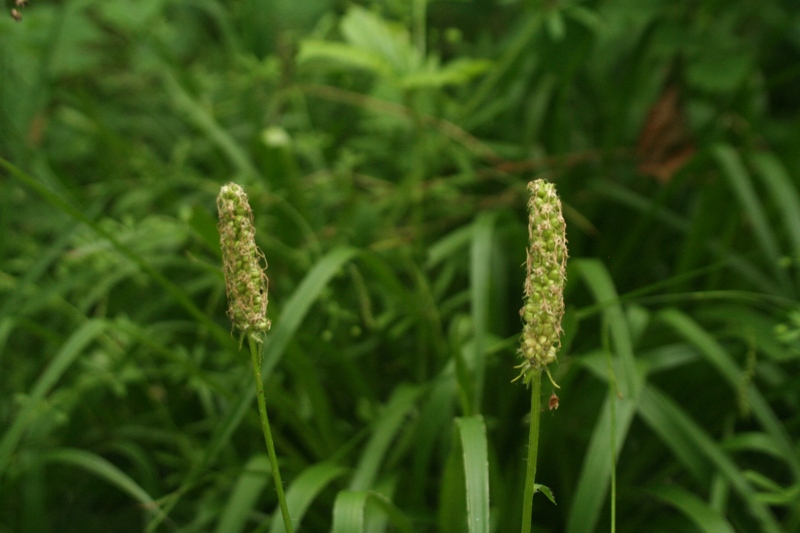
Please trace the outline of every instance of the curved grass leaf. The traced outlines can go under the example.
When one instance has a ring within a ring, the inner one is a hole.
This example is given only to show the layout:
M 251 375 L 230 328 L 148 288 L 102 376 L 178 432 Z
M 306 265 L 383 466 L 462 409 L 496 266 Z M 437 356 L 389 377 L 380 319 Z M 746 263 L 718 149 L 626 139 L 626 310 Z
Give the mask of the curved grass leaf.
M 301 473 L 291 484 L 286 493 L 287 506 L 295 528 L 299 528 L 303 517 L 311 503 L 330 482 L 346 473 L 348 469 L 328 462 L 324 462 L 313 465 Z M 270 533 L 285 533 L 285 526 L 280 514 L 280 509 L 277 509 L 273 516 Z
M 671 505 L 692 520 L 699 530 L 705 533 L 736 533 L 733 528 L 724 517 L 719 514 L 711 505 L 705 502 L 692 493 L 678 486 L 661 486 L 655 488 L 647 489 L 649 493 Z
M 129 495 L 141 504 L 150 513 L 154 513 L 163 517 L 163 513 L 153 498 L 137 483 L 120 469 L 99 455 L 84 450 L 63 448 L 48 452 L 41 457 L 44 461 L 76 466 L 95 475 Z
M 732 359 L 728 353 L 711 334 L 706 331 L 687 315 L 675 309 L 667 309 L 657 314 L 658 318 L 670 325 L 677 333 L 698 348 L 700 352 L 728 383 L 734 392 L 740 388 L 742 371 Z M 786 429 L 761 393 L 754 385 L 750 384 L 745 389 L 750 408 L 755 416 L 772 437 L 777 445 L 782 449 L 784 457 L 791 469 L 796 480 L 800 480 L 800 457 Z
M 756 492 L 741 472 L 739 468 L 717 443 L 698 425 L 669 397 L 652 386 L 647 386 L 642 392 L 639 401 L 641 409 L 646 418 L 653 419 L 648 413 L 656 412 L 668 421 L 669 435 L 665 428 L 668 424 L 651 425 L 656 432 L 661 432 L 661 436 L 679 458 L 685 455 L 676 448 L 678 440 L 668 436 L 678 433 L 680 437 L 680 442 L 692 447 L 702 454 L 731 485 L 740 496 L 743 504 L 760 525 L 760 531 L 767 533 L 778 533 L 782 530 L 771 511 L 760 501 Z
M 394 526 L 401 532 L 410 533 L 414 531 L 408 518 L 384 496 L 373 491 L 343 491 L 338 494 L 334 504 L 332 533 L 360 533 L 365 531 L 365 512 L 368 504 L 374 505 L 387 515 Z

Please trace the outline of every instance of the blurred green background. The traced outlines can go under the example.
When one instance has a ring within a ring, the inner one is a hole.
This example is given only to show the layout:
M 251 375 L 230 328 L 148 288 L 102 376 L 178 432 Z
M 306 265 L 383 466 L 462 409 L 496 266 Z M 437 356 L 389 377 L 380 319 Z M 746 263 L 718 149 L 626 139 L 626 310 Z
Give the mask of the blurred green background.
M 526 182 L 537 177 L 555 182 L 564 203 L 570 251 L 564 345 L 555 370 L 561 408 L 543 413 L 538 481 L 552 488 L 558 505 L 534 497 L 534 532 L 800 532 L 800 304 L 800 10 L 793 0 L 599 0 L 595 1 L 273 0 L 32 0 L 21 8 L 7 0 L 0 21 L 0 532 L 283 531 L 261 437 L 247 357 L 229 331 L 214 202 L 220 185 L 234 180 L 247 189 L 269 266 L 271 331 L 263 348 L 267 404 L 298 531 L 346 531 L 347 516 L 362 516 L 361 531 L 467 532 L 458 418 L 481 414 L 485 420 L 491 521 L 472 531 L 515 532 L 520 523 L 530 393 L 515 378 L 527 233 Z

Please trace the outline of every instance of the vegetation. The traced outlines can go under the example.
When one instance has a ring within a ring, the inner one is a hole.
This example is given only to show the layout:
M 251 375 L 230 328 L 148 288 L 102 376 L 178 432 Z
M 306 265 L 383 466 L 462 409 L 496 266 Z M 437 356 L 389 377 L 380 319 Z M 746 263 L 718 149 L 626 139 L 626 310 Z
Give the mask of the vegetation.
M 250 198 L 258 243 L 269 263 L 269 330 L 260 353 L 264 391 L 289 511 L 296 531 L 511 532 L 522 528 L 531 389 L 517 378 L 527 251 L 527 182 L 539 178 L 555 184 L 563 205 L 569 248 L 562 345 L 542 389 L 538 450 L 537 482 L 552 490 L 556 506 L 539 492 L 533 498 L 533 532 L 800 532 L 800 192 L 800 66 L 800 14 L 790 0 L 749 2 L 695 1 L 306 0 L 302 1 L 30 0 L 0 22 L 0 533 L 285 531 L 262 434 L 250 355 L 230 326 L 217 225 L 216 198 L 223 183 L 238 182 Z

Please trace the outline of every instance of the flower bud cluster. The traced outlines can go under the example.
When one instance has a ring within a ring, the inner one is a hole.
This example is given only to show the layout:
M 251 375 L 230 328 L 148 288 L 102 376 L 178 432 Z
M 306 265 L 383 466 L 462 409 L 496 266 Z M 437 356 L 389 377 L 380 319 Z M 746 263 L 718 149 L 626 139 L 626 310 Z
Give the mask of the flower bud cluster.
M 568 257 L 565 225 L 561 204 L 554 185 L 544 180 L 536 180 L 528 183 L 529 199 L 529 246 L 527 250 L 527 274 L 525 282 L 525 303 L 520 313 L 524 323 L 519 355 L 524 359 L 519 366 L 523 379 L 528 382 L 533 372 L 540 371 L 555 360 L 563 332 L 561 324 L 564 311 L 563 291 L 566 281 L 566 262 Z
M 217 201 L 219 217 L 218 230 L 219 228 L 224 273 L 229 307 L 228 314 L 234 326 L 246 335 L 266 332 L 270 327 L 270 322 L 266 317 L 268 298 L 268 279 L 265 272 L 267 265 L 266 258 L 255 242 L 255 229 L 253 217 L 246 193 L 240 186 L 234 183 L 229 183 L 221 188 Z

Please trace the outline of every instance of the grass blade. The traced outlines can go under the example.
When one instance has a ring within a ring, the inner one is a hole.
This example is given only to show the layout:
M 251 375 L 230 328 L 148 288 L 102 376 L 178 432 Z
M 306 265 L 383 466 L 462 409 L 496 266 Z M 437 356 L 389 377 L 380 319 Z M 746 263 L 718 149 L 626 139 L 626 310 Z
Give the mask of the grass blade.
M 585 458 L 567 520 L 566 533 L 583 533 L 595 530 L 608 490 L 612 467 L 614 460 L 609 450 L 609 442 L 611 442 L 612 416 L 611 396 L 607 396 L 597 421 L 588 447 L 584 454 Z M 636 403 L 629 398 L 613 399 L 617 402 L 616 411 L 616 434 L 614 440 L 616 447 L 615 454 L 618 456 L 625 441 L 636 410 Z
M 303 517 L 311 503 L 330 482 L 346 473 L 348 469 L 328 462 L 322 462 L 314 465 L 307 469 L 294 480 L 286 492 L 286 499 L 294 527 L 299 529 Z M 285 527 L 278 508 L 273 516 L 273 522 L 269 533 L 285 533 Z
M 306 276 L 284 307 L 279 318 L 273 320 L 274 327 L 264 343 L 262 379 L 267 377 L 280 360 L 289 342 L 300 326 L 304 317 L 325 286 L 346 262 L 356 254 L 357 250 L 350 248 L 336 248 L 323 257 Z M 219 421 L 204 453 L 195 464 L 178 490 L 164 507 L 167 512 L 176 505 L 181 497 L 196 481 L 228 442 L 250 407 L 256 395 L 255 388 L 250 386 L 252 377 L 248 373 L 239 389 L 243 392 L 238 395 L 238 402 L 232 406 L 224 418 Z M 148 531 L 154 531 L 161 521 L 155 521 L 148 525 Z
M 45 396 L 84 351 L 88 344 L 104 331 L 107 326 L 106 322 L 101 320 L 88 320 L 77 329 L 67 340 L 33 386 L 24 406 L 17 415 L 0 440 L 0 480 L 16 446 L 22 437 L 24 432 L 36 418 L 36 414 Z
M 46 453 L 42 458 L 46 461 L 76 466 L 101 478 L 129 495 L 141 504 L 149 512 L 163 515 L 162 511 L 152 497 L 138 484 L 131 478 L 117 467 L 102 457 L 84 450 L 63 448 Z
M 468 529 L 470 533 L 486 533 L 490 532 L 489 509 L 489 491 L 488 456 L 485 425 L 482 416 L 477 415 L 460 419 L 459 417 L 456 421 L 461 442 L 465 480 L 467 507 L 467 517 Z
M 88 226 L 97 234 L 105 239 L 119 252 L 134 263 L 151 277 L 169 293 L 184 310 L 206 328 L 215 338 L 221 346 L 233 347 L 235 344 L 228 331 L 221 327 L 204 312 L 200 310 L 187 294 L 164 275 L 117 239 L 113 234 L 86 216 L 81 209 L 74 206 L 36 179 L 4 159 L 0 156 L 0 166 L 4 167 L 16 178 L 32 189 L 50 204 L 74 219 Z
M 717 443 L 699 426 L 685 414 L 683 410 L 669 397 L 651 386 L 647 386 L 640 397 L 640 409 L 645 413 L 659 412 L 661 416 L 668 418 L 670 422 L 670 432 L 679 432 L 682 439 L 688 442 L 713 464 L 717 471 L 726 478 L 742 498 L 743 505 L 748 507 L 753 517 L 757 519 L 760 525 L 760 531 L 767 533 L 779 533 L 781 529 L 772 513 L 761 501 L 757 493 L 742 474 L 739 468 Z M 652 426 L 654 430 L 659 431 L 661 426 Z M 665 441 L 669 446 L 674 440 Z
M 577 270 L 592 293 L 602 313 L 607 326 L 610 330 L 616 359 L 621 367 L 623 381 L 620 384 L 620 392 L 627 397 L 635 397 L 642 381 L 636 364 L 630 332 L 626 318 L 612 279 L 607 269 L 599 260 L 592 259 L 571 260 L 571 266 Z
M 490 285 L 492 278 L 492 258 L 493 232 L 496 217 L 494 213 L 484 213 L 479 216 L 475 222 L 474 231 L 470 253 L 470 279 L 475 358 L 474 391 L 472 401 L 472 414 L 477 414 L 481 412 L 485 366 L 484 348 L 488 325 L 489 309 L 490 305 L 489 298 Z
M 271 479 L 271 468 L 268 456 L 262 454 L 251 458 L 246 464 L 234 487 L 217 525 L 216 533 L 235 533 L 243 531 L 248 520 L 251 517 L 258 498 Z
M 338 494 L 334 503 L 332 533 L 359 533 L 364 531 L 364 514 L 366 506 L 368 493 L 365 491 L 343 491 Z
M 407 385 L 401 385 L 394 392 L 388 402 L 386 408 L 375 427 L 372 437 L 368 443 L 359 461 L 349 487 L 352 492 L 372 488 L 384 457 L 406 418 L 409 411 L 413 406 L 420 392 L 420 388 Z
M 785 271 L 780 267 L 781 259 L 776 237 L 768 220 L 763 206 L 760 202 L 747 171 L 737 152 L 731 147 L 727 145 L 718 145 L 712 150 L 722 169 L 735 195 L 753 227 L 756 239 L 768 264 L 781 285 L 781 290 L 794 295 L 794 289 Z
M 800 198 L 796 185 L 781 162 L 773 154 L 765 153 L 758 153 L 751 157 L 752 163 L 766 185 L 774 204 L 778 208 L 783 220 L 785 230 L 791 243 L 791 254 L 795 262 L 800 261 Z M 798 270 L 797 283 L 800 287 L 800 270 Z
M 708 504 L 693 494 L 678 486 L 660 486 L 655 488 L 648 489 L 649 493 L 674 507 L 687 517 L 692 520 L 699 530 L 705 533 L 735 533 L 735 531 L 725 518 L 718 513 Z
M 376 505 L 387 515 L 398 530 L 405 533 L 414 533 L 410 522 L 401 511 L 384 496 L 372 491 L 343 491 L 338 494 L 334 504 L 332 533 L 357 533 L 365 531 L 365 511 L 368 504 Z
M 667 309 L 659 313 L 658 317 L 669 325 L 680 335 L 696 347 L 707 360 L 723 377 L 734 392 L 740 388 L 742 371 L 732 359 L 728 353 L 711 334 L 707 332 L 687 315 L 675 309 Z M 789 465 L 796 480 L 800 478 L 800 458 L 786 429 L 761 393 L 754 385 L 750 384 L 745 390 L 750 407 L 755 416 L 772 437 L 777 445 L 781 447 L 784 458 Z

